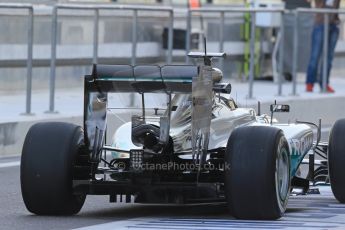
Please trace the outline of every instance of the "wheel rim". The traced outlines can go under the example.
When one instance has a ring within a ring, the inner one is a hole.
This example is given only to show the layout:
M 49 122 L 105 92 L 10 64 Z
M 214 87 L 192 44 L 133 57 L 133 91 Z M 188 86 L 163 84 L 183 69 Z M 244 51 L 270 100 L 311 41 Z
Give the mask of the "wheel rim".
M 280 207 L 282 211 L 285 210 L 285 204 L 288 196 L 290 184 L 290 177 L 289 172 L 290 174 L 289 157 L 288 151 L 284 146 L 284 139 L 281 139 L 279 144 L 278 146 L 276 162 L 276 169 L 275 182 L 278 201 Z

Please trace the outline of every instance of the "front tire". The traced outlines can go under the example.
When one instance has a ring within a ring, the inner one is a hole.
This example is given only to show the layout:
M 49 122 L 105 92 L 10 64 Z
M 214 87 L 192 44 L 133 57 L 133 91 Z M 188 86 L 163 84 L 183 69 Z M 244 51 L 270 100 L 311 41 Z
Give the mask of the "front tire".
M 80 149 L 83 144 L 83 132 L 81 127 L 72 124 L 56 122 L 50 122 L 46 123 L 39 123 L 32 126 L 26 136 L 22 152 L 21 163 L 21 172 L 20 172 L 22 196 L 27 209 L 31 212 L 38 215 L 72 215 L 78 213 L 83 205 L 85 200 L 86 195 L 73 195 L 72 185 L 74 165 Z
M 225 193 L 230 210 L 233 216 L 240 219 L 267 219 L 271 220 L 280 218 L 285 213 L 290 190 L 290 160 L 288 144 L 281 130 L 273 127 L 256 126 L 240 127 L 234 130 L 229 139 L 226 151 L 225 161 L 230 165 L 230 170 L 225 171 Z
M 329 174 L 331 186 L 332 191 L 336 199 L 341 203 L 345 203 L 345 144 L 344 140 L 345 132 L 345 118 L 340 120 L 336 121 L 331 131 L 329 141 L 328 156 L 328 160 Z

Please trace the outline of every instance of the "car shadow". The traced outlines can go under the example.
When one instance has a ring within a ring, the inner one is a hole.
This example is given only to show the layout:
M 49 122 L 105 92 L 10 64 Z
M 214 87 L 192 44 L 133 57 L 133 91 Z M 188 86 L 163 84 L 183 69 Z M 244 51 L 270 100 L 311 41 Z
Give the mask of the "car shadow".
M 135 218 L 152 216 L 157 217 L 190 217 L 188 218 L 197 217 L 214 218 L 218 217 L 227 218 L 232 218 L 225 204 L 220 204 L 196 205 L 171 205 L 159 204 L 155 205 L 141 204 L 125 204 L 119 208 L 109 208 L 102 210 L 92 210 L 81 212 L 79 216 L 82 217 L 95 217 L 110 218 L 114 217 L 119 218 Z

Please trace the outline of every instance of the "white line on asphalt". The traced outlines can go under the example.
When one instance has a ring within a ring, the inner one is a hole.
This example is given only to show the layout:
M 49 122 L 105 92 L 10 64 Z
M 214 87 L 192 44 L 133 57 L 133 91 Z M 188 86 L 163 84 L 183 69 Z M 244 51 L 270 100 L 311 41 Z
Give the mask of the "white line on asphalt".
M 18 166 L 20 165 L 20 161 L 14 161 L 16 162 L 12 162 L 0 163 L 0 168 L 4 168 Z
M 169 230 L 184 230 L 188 229 L 192 230 L 196 229 L 205 230 L 225 230 L 223 229 L 231 230 L 240 229 L 244 230 L 265 229 L 281 229 L 283 228 L 288 230 L 309 229 L 343 229 L 341 227 L 344 223 L 342 219 L 344 215 L 331 216 L 333 221 L 325 222 L 320 221 L 316 218 L 312 218 L 311 214 L 307 214 L 302 212 L 303 213 L 289 213 L 279 221 L 256 221 L 244 220 L 226 219 L 190 218 L 135 218 L 126 220 L 118 221 L 95 225 L 74 229 L 75 230 L 122 230 L 133 229 L 140 230 L 155 229 L 160 230 L 164 229 Z M 323 215 L 322 211 L 319 215 Z
M 75 230 L 111 230 L 118 229 L 116 230 L 128 229 L 128 225 L 140 223 L 146 220 L 155 220 L 155 218 L 147 218 L 149 219 L 143 218 L 131 218 L 129 219 L 117 221 L 101 224 L 92 225 L 74 229 Z

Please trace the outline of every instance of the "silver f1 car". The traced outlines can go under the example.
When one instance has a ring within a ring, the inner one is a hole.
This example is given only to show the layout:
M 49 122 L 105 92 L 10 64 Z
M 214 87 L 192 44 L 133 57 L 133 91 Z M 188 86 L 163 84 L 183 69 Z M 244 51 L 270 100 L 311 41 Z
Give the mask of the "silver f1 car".
M 23 147 L 21 163 L 21 186 L 23 198 L 28 211 L 40 215 L 70 215 L 78 213 L 84 204 L 86 195 L 109 195 L 110 202 L 165 203 L 181 204 L 204 203 L 226 203 L 232 215 L 241 219 L 278 219 L 284 214 L 292 188 L 301 188 L 306 193 L 310 183 L 330 183 L 335 196 L 340 202 L 345 203 L 345 120 L 340 120 L 335 123 L 330 135 L 329 143 L 320 143 L 320 125 L 316 125 L 317 134 L 315 139 L 312 128 L 314 124 L 306 122 L 297 122 L 293 124 L 278 124 L 273 117 L 275 112 L 289 112 L 289 105 L 272 104 L 270 115 L 259 115 L 252 109 L 239 108 L 230 96 L 232 85 L 222 82 L 222 71 L 211 67 L 211 58 L 224 58 L 224 54 L 191 53 L 189 57 L 203 60 L 201 64 L 194 66 L 161 66 L 94 65 L 92 74 L 85 77 L 84 128 L 73 124 L 52 122 L 36 124 L 30 128 Z M 309 163 L 309 173 L 303 179 L 300 174 L 300 165 Z M 122 106 L 128 98 L 132 98 L 130 105 Z M 315 154 L 322 160 L 315 160 Z M 140 100 L 139 106 L 133 101 Z M 108 132 L 117 129 L 112 133 Z

